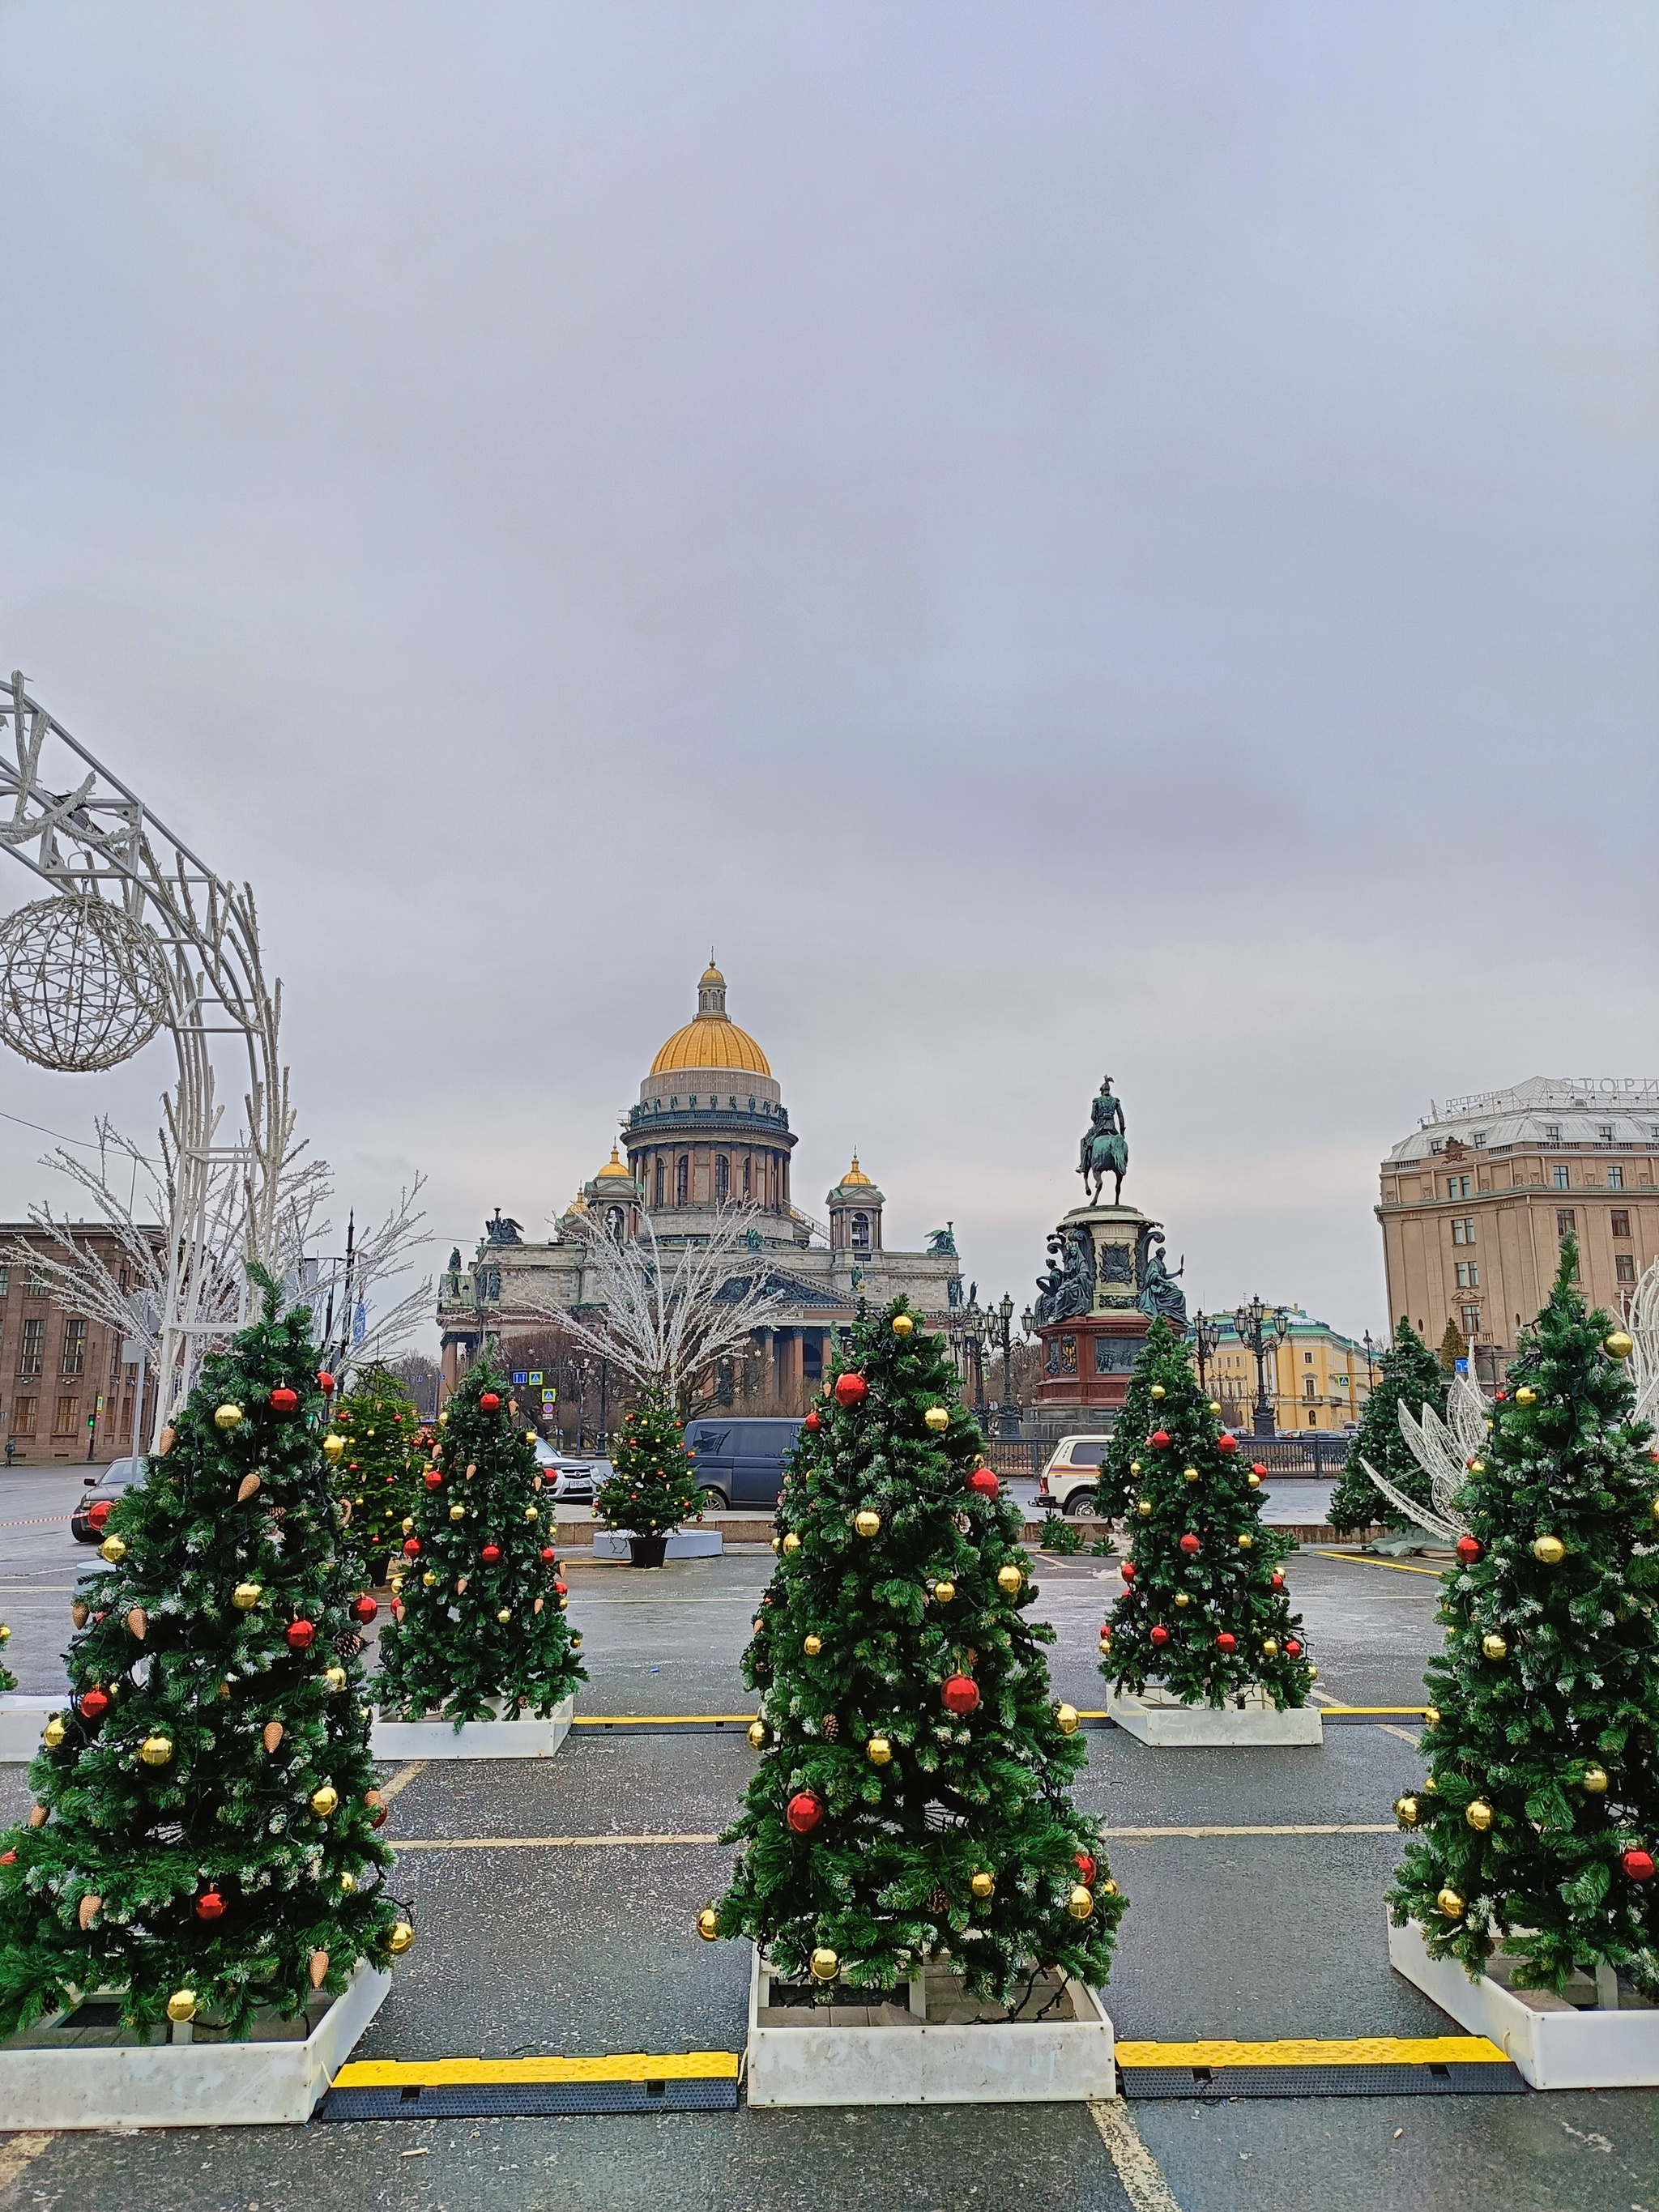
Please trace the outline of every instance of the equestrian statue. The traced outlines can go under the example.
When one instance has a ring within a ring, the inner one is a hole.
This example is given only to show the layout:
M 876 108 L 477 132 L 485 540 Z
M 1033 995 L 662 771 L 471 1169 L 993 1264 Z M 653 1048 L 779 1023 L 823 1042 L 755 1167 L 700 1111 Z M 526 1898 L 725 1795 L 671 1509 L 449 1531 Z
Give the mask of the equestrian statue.
M 1121 1205 L 1121 1187 L 1127 1166 L 1127 1132 L 1121 1103 L 1112 1092 L 1110 1074 L 1103 1077 L 1100 1091 L 1092 1103 L 1091 1126 L 1081 1140 L 1079 1173 L 1084 1176 L 1089 1204 L 1099 1206 L 1103 1178 L 1109 1173 L 1115 1178 L 1114 1206 Z

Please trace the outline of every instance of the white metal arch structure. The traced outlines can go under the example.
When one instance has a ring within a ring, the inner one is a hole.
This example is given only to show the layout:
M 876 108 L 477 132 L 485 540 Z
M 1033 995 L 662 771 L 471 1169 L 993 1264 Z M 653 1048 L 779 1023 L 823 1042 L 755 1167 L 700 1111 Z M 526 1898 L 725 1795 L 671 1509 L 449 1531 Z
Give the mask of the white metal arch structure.
M 31 697 L 16 672 L 0 689 L 0 843 L 68 902 L 100 902 L 124 919 L 93 915 L 94 937 L 131 949 L 133 988 L 158 993 L 160 1020 L 128 1024 L 138 1044 L 164 1024 L 173 1039 L 179 1073 L 163 1137 L 170 1197 L 166 1294 L 160 1322 L 155 1423 L 165 1419 L 191 1365 L 191 1339 L 226 1328 L 225 1252 L 212 1233 L 234 1208 L 242 1219 L 243 1261 L 277 1262 L 279 1185 L 295 1128 L 287 1071 L 277 1057 L 282 987 L 264 981 L 252 890 L 220 879 L 136 795 Z M 234 1144 L 215 1144 L 223 1109 L 216 1101 L 211 1038 L 240 1037 L 247 1062 L 243 1124 Z M 7 1039 L 46 1066 L 109 1065 L 109 1058 L 77 1061 L 20 1042 L 9 1025 Z M 241 1316 L 252 1310 L 252 1285 L 236 1286 Z

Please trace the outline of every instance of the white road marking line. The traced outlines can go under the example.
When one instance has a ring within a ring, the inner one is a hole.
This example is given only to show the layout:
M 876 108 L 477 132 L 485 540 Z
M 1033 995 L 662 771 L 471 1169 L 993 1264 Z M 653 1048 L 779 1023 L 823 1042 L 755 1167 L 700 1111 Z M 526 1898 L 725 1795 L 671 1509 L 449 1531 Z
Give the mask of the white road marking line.
M 1122 2099 L 1091 2101 L 1089 2112 L 1110 2156 L 1116 2172 L 1135 2212 L 1180 2212 L 1180 2209 L 1158 2164 L 1139 2137 L 1132 2113 Z
M 4 2191 L 18 2180 L 54 2137 L 49 2132 L 33 2132 L 16 2135 L 8 2142 L 0 2144 L 0 2191 Z
M 708 1845 L 721 1840 L 715 1832 L 655 1832 L 652 1833 L 426 1838 L 391 1838 L 393 1849 L 398 1851 L 432 1851 L 477 1850 L 586 1848 L 634 1846 Z M 1201 1826 L 1157 1827 L 1104 1827 L 1100 1832 L 1103 1839 L 1123 1841 L 1266 1837 L 1325 1837 L 1392 1835 L 1397 1832 L 1397 1822 L 1376 1824 L 1336 1824 L 1285 1826 Z

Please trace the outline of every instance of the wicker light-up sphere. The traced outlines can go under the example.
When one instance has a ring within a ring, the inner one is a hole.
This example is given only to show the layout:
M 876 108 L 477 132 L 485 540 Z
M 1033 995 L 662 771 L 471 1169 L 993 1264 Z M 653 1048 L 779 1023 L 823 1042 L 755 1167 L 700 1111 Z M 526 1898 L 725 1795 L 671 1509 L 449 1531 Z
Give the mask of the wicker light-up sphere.
M 132 1056 L 154 1037 L 167 1016 L 168 1000 L 165 954 L 152 932 L 131 921 L 121 908 L 100 899 L 66 894 L 26 905 L 0 923 L 0 1037 L 22 1057 L 41 1066 L 61 1072 L 86 1073 L 109 1070 Z

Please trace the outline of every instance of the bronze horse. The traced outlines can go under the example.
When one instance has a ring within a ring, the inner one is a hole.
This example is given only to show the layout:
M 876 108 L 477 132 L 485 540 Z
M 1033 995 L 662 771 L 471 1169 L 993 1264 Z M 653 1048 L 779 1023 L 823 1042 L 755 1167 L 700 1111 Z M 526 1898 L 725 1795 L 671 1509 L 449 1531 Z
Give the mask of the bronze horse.
M 1101 1091 L 1093 1103 L 1091 1127 L 1081 1140 L 1079 1171 L 1085 1178 L 1089 1203 L 1099 1206 L 1103 1177 L 1109 1173 L 1115 1177 L 1114 1206 L 1121 1204 L 1121 1186 L 1127 1165 L 1127 1135 L 1121 1102 L 1113 1096 L 1109 1074 L 1103 1079 Z

